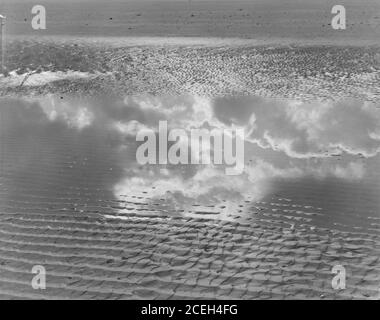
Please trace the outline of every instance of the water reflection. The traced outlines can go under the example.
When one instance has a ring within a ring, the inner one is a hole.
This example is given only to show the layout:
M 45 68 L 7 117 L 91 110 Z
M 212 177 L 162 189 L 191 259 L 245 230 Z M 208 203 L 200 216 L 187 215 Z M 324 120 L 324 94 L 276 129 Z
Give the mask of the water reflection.
M 320 225 L 341 224 L 362 225 L 375 229 L 380 210 L 379 191 L 380 112 L 375 105 L 354 100 L 306 103 L 251 97 L 209 99 L 195 96 L 165 97 L 137 96 L 120 99 L 108 98 L 79 100 L 63 97 L 49 97 L 37 100 L 5 99 L 1 100 L 0 139 L 1 152 L 0 191 L 0 206 L 3 211 L 49 211 L 105 212 L 128 213 L 138 206 L 140 211 L 155 212 L 159 209 L 183 214 L 187 212 L 220 215 L 227 210 L 226 217 L 235 211 L 248 217 L 258 210 L 275 215 L 308 217 Z M 136 161 L 136 134 L 139 130 L 150 128 L 156 131 L 160 120 L 167 120 L 170 127 L 188 130 L 195 128 L 243 128 L 246 134 L 245 149 L 245 172 L 239 176 L 226 176 L 223 167 L 198 165 L 139 165 Z M 311 221 L 302 217 L 300 223 Z M 205 206 L 197 210 L 194 205 Z

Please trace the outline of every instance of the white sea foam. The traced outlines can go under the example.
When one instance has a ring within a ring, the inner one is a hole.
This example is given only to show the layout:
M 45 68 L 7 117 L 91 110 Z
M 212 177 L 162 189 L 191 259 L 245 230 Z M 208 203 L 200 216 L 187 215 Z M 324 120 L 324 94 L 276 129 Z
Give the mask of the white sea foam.
M 99 75 L 101 73 L 94 73 L 75 71 L 70 70 L 65 72 L 61 71 L 52 72 L 54 71 L 45 71 L 38 73 L 30 73 L 19 74 L 15 71 L 10 72 L 9 76 L 5 77 L 2 75 L 0 75 L 0 86 L 9 87 L 16 87 L 21 86 L 32 87 L 44 85 L 55 81 L 64 80 L 89 79 L 93 78 Z

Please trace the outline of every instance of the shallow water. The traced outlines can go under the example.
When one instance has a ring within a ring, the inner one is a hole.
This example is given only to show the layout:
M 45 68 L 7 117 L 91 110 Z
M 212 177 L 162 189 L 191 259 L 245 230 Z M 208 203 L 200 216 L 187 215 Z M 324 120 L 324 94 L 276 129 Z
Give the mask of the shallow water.
M 165 201 L 165 212 L 231 219 L 237 216 L 252 217 L 259 207 L 273 217 L 300 224 L 304 223 L 333 228 L 377 229 L 380 209 L 379 190 L 379 112 L 375 105 L 355 101 L 300 103 L 296 101 L 257 98 L 212 99 L 193 96 L 153 98 L 149 96 L 131 97 L 125 99 L 81 100 L 53 96 L 34 100 L 2 99 L 1 104 L 1 149 L 2 207 L 22 200 L 25 206 L 36 205 L 41 201 L 56 209 L 61 206 L 83 210 L 104 201 L 104 210 L 126 215 L 127 202 L 136 197 L 146 210 L 156 212 L 154 202 Z M 159 120 L 168 120 L 171 128 L 203 127 L 206 123 L 212 127 L 228 128 L 233 124 L 246 130 L 245 154 L 245 172 L 239 176 L 226 176 L 223 167 L 196 165 L 154 165 L 140 166 L 136 161 L 136 132 L 141 127 L 157 128 Z
M 118 99 L 114 98 L 78 99 L 57 96 L 35 99 L 0 99 L 0 298 L 84 299 L 132 299 L 204 298 L 213 299 L 378 298 L 379 260 L 379 112 L 376 106 L 353 100 L 305 103 L 297 101 L 258 98 L 202 98 L 197 96 L 155 97 L 145 95 Z M 155 128 L 159 120 L 167 120 L 172 128 L 227 127 L 233 125 L 246 129 L 245 156 L 245 172 L 239 176 L 225 176 L 224 166 L 137 165 L 135 135 L 140 128 Z M 40 294 L 30 287 L 30 269 L 36 264 L 45 266 L 49 275 L 47 289 Z M 348 275 L 346 290 L 333 290 L 331 286 L 331 268 L 337 264 L 345 266 Z
M 343 40 L 352 44 L 357 41 L 369 40 L 373 43 L 379 43 L 378 39 L 380 30 L 379 3 L 375 0 L 356 1 L 352 0 L 341 1 L 340 5 L 346 5 L 348 21 L 347 31 L 339 33 L 331 28 L 331 7 L 337 4 L 333 1 L 301 1 L 291 0 L 281 1 L 281 5 L 276 1 L 259 0 L 253 1 L 194 1 L 189 5 L 188 1 L 106 1 L 67 1 L 61 2 L 47 0 L 38 2 L 46 7 L 48 18 L 47 29 L 38 32 L 37 36 L 44 35 L 98 36 L 115 37 L 138 36 L 233 37 L 259 39 L 276 39 L 280 42 L 284 39 L 302 40 L 317 39 L 333 40 L 338 41 Z M 0 10 L 8 16 L 8 32 L 12 35 L 37 35 L 30 25 L 31 19 L 30 11 L 35 2 L 30 0 L 4 0 L 0 5 Z

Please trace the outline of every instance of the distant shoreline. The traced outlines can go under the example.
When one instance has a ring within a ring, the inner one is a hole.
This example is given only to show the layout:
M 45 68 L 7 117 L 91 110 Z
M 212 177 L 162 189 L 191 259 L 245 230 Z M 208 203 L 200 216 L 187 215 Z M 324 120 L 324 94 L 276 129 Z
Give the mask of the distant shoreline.
M 7 27 L 7 36 L 13 36 L 91 38 L 95 37 L 110 38 L 156 38 L 163 39 L 174 38 L 191 39 L 201 37 L 212 39 L 246 39 L 263 43 L 280 44 L 284 43 L 311 44 L 316 43 L 358 45 L 371 43 L 380 45 L 380 4 L 378 0 L 343 0 L 339 3 L 345 6 L 347 13 L 346 30 L 334 30 L 331 24 L 333 16 L 331 9 L 336 3 L 331 0 L 324 1 L 274 0 L 245 0 L 221 1 L 217 0 L 193 1 L 190 5 L 187 1 L 147 0 L 145 1 L 82 1 L 68 2 L 64 1 L 46 2 L 46 30 L 33 30 L 32 26 L 31 1 L 23 2 L 12 2 L 0 7 L 0 12 L 8 16 Z
M 81 36 L 65 35 L 35 35 L 31 36 L 25 35 L 8 35 L 8 41 L 21 41 L 25 40 L 29 41 L 58 43 L 77 42 L 86 43 L 94 45 L 98 44 L 103 45 L 128 47 L 135 46 L 194 46 L 217 47 L 225 46 L 238 47 L 273 46 L 277 48 L 293 46 L 300 47 L 326 46 L 343 47 L 380 47 L 380 41 L 355 39 L 356 40 L 338 39 L 329 39 L 323 38 L 311 39 L 279 38 L 252 38 L 230 37 L 212 37 L 190 36 L 127 36 L 123 37 L 119 36 L 89 36 L 85 35 Z
M 11 79 L 0 79 L 0 95 L 22 95 L 71 94 L 88 95 L 107 94 L 120 95 L 146 93 L 158 95 L 191 93 L 203 96 L 230 95 L 257 95 L 271 97 L 295 98 L 305 100 L 326 99 L 348 97 L 368 101 L 379 101 L 378 87 L 380 72 L 380 46 L 356 46 L 318 45 L 314 42 L 312 46 L 298 45 L 293 42 L 277 44 L 249 40 L 233 39 L 185 38 L 103 38 L 38 37 L 34 40 L 28 37 L 23 41 L 10 41 L 8 46 L 7 69 L 15 75 Z M 27 81 L 23 81 L 28 74 Z

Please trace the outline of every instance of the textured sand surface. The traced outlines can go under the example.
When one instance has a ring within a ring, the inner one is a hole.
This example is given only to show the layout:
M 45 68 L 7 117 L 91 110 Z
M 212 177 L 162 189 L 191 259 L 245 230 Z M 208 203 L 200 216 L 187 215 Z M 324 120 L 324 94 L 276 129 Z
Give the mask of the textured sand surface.
M 114 94 L 121 96 L 148 93 L 158 95 L 191 93 L 209 96 L 236 94 L 297 98 L 302 100 L 319 98 L 334 99 L 351 97 L 369 101 L 379 100 L 380 64 L 380 52 L 378 46 L 333 46 L 329 45 L 285 46 L 252 45 L 252 42 L 206 39 L 201 40 L 172 39 L 166 46 L 164 40 L 154 42 L 144 39 L 136 40 L 120 39 L 76 40 L 72 38 L 56 41 L 43 38 L 39 39 L 13 40 L 9 46 L 8 69 L 13 72 L 11 78 L 0 78 L 0 95 L 45 95 L 49 93 L 79 95 Z M 78 77 L 74 77 L 77 72 L 82 72 Z

